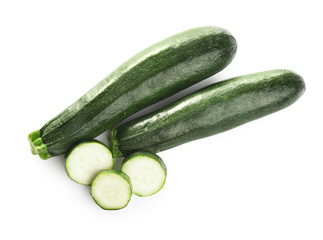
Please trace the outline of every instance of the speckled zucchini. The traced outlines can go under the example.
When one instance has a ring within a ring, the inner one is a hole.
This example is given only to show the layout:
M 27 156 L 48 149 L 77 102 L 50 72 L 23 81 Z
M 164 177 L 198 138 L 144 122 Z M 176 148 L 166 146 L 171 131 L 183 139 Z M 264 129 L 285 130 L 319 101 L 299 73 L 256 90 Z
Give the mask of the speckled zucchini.
M 291 71 L 287 70 L 273 70 L 264 72 L 237 77 L 214 84 L 191 94 L 161 109 L 128 122 L 111 131 L 111 149 L 114 157 L 119 157 L 140 150 L 144 151 L 157 152 L 171 148 L 190 141 L 202 138 L 228 130 L 250 121 L 272 113 L 282 109 L 292 104 L 302 95 L 305 90 L 305 85 L 302 77 Z
M 234 57 L 237 46 L 234 37 L 226 30 L 216 27 L 200 27 L 183 32 L 166 39 L 146 49 L 128 60 L 73 104 L 47 123 L 39 130 L 34 131 L 28 136 L 33 154 L 38 154 L 43 160 L 56 155 L 64 154 L 78 142 L 94 138 L 119 123 L 124 119 L 138 111 L 172 95 L 218 72 L 227 66 Z

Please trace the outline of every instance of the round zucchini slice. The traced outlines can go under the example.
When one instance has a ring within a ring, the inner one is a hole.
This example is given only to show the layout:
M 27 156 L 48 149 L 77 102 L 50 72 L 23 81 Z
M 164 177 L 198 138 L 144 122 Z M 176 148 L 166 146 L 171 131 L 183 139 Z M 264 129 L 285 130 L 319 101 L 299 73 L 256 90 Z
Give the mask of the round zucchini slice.
M 134 153 L 130 155 L 123 161 L 122 168 L 122 172 L 126 173 L 130 177 L 133 189 L 133 193 L 139 196 L 150 196 L 156 193 L 162 189 L 164 185 L 166 178 L 167 171 L 166 166 L 161 158 L 155 154 L 148 152 L 139 151 Z
M 113 165 L 113 158 L 111 153 L 109 149 L 102 143 L 98 141 L 94 140 L 92 141 L 82 142 L 74 147 L 69 153 L 66 158 L 66 170 L 69 177 L 74 181 L 81 184 L 90 186 L 95 177 L 100 171 L 105 170 L 112 169 Z
M 99 173 L 95 178 L 92 184 L 91 189 L 91 195 L 95 202 L 102 208 L 106 210 L 117 210 L 123 208 L 127 206 L 131 198 L 132 193 L 132 189 L 130 179 L 126 174 L 116 170 L 104 170 Z

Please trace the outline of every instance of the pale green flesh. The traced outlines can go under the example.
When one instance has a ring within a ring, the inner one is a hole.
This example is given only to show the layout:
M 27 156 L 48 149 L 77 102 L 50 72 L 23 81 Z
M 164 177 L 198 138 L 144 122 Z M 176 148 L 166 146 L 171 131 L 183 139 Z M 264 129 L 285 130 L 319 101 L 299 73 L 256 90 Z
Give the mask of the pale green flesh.
M 130 200 L 132 192 L 131 191 L 131 187 L 129 181 L 124 178 L 123 176 L 118 174 L 114 172 L 110 172 L 106 172 L 98 175 L 93 182 L 91 189 L 91 194 L 93 198 L 98 205 L 104 209 L 114 210 L 123 208 L 127 205 Z
M 139 196 L 149 196 L 154 194 L 158 192 L 163 186 L 165 182 L 166 178 L 166 173 L 162 166 L 155 159 L 145 156 L 137 156 L 128 160 L 123 164 L 122 168 L 122 172 L 126 173 L 130 178 L 132 183 L 133 189 L 133 193 Z
M 86 185 L 91 185 L 91 184 L 95 177 L 99 172 L 103 170 L 112 169 L 113 165 L 113 160 L 112 155 L 108 148 L 102 144 L 95 142 L 86 142 L 80 144 L 74 148 L 68 156 L 66 160 L 66 170 L 69 177 L 74 181 L 81 184 Z

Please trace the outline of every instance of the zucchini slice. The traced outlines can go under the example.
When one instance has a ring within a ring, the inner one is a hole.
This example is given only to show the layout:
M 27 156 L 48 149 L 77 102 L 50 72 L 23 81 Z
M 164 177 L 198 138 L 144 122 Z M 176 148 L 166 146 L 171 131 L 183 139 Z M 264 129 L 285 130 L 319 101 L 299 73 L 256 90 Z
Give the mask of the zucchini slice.
M 139 196 L 150 196 L 156 193 L 162 189 L 165 183 L 167 171 L 166 166 L 161 158 L 155 154 L 147 152 L 136 152 L 127 157 L 123 162 L 122 167 L 122 172 L 126 173 L 130 177 L 132 184 L 133 189 L 133 193 Z
M 77 143 L 89 139 L 93 139 L 105 131 L 113 127 L 129 116 L 219 72 L 231 62 L 235 55 L 237 47 L 236 41 L 230 33 L 222 28 L 209 26 L 191 29 L 175 35 L 155 44 L 134 56 L 119 67 L 86 93 L 78 100 L 48 122 L 41 128 L 29 134 L 28 137 L 33 155 L 37 154 L 43 159 L 47 159 L 53 156 L 64 154 Z
M 111 153 L 109 149 L 102 143 L 98 141 L 94 140 L 92 141 L 82 142 L 74 147 L 69 153 L 66 157 L 66 170 L 69 177 L 74 181 L 81 184 L 86 185 L 90 185 L 95 177 L 100 171 L 105 170 L 112 169 L 113 165 L 113 158 Z
M 172 148 L 184 143 L 216 134 L 233 128 L 248 122 L 275 112 L 287 107 L 300 98 L 305 90 L 305 84 L 302 77 L 295 73 L 289 70 L 279 70 L 274 70 L 241 76 L 219 82 L 197 91 L 182 98 L 161 109 L 128 122 L 111 131 L 111 149 L 114 157 L 126 156 L 136 151 L 142 151 L 157 152 Z
M 104 170 L 99 173 L 95 178 L 92 184 L 91 189 L 91 195 L 95 202 L 102 208 L 106 210 L 115 210 L 123 208 L 127 206 L 131 198 L 132 193 L 132 189 L 130 179 L 126 174 L 116 170 Z

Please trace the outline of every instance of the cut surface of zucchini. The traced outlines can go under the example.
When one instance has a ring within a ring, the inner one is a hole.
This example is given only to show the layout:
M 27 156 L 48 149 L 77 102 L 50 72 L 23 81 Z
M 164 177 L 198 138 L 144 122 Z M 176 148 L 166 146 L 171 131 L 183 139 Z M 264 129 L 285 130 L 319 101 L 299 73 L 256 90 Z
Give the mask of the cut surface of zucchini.
M 165 165 L 163 161 L 160 157 L 155 154 L 148 152 L 137 152 L 128 156 L 124 161 L 122 165 L 122 172 L 126 173 L 130 177 L 133 189 L 133 193 L 139 196 L 150 196 L 156 193 L 161 190 L 165 183 L 167 170 Z
M 66 170 L 69 177 L 74 181 L 81 184 L 86 185 L 90 185 L 95 177 L 100 171 L 105 170 L 112 169 L 113 165 L 113 158 L 111 153 L 109 149 L 102 143 L 94 140 L 95 141 L 90 141 L 81 143 L 75 146 L 66 157 Z
M 102 208 L 106 210 L 115 210 L 123 208 L 127 206 L 131 198 L 132 192 L 131 184 L 130 179 L 127 175 L 119 171 L 115 170 L 104 170 L 99 173 L 95 178 L 92 184 L 91 189 L 91 195 L 95 202 Z

